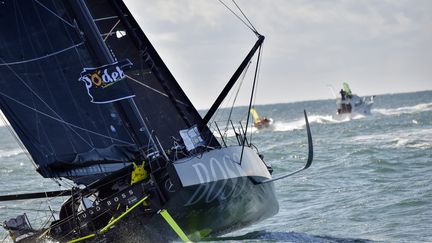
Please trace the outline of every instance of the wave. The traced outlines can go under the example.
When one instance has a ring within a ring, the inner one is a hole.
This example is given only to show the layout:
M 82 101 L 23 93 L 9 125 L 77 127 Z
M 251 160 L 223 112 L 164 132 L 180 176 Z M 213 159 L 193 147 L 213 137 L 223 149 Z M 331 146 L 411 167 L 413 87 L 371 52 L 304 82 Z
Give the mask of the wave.
M 7 125 L 7 124 L 4 123 L 3 120 L 0 119 L 0 127 L 3 127 Z
M 248 127 L 248 132 L 256 133 L 272 131 L 279 131 L 277 132 L 285 131 L 289 131 L 300 130 L 305 128 L 305 118 L 299 118 L 292 121 L 275 121 L 269 128 L 259 129 L 252 127 Z M 366 117 L 360 114 L 355 114 L 357 115 L 353 115 L 341 117 L 336 117 L 332 115 L 312 115 L 308 116 L 308 120 L 310 124 L 321 124 L 340 123 L 347 122 L 353 120 L 362 119 Z M 225 137 L 234 137 L 236 132 L 231 128 L 227 130 L 221 130 Z M 215 137 L 220 137 L 219 132 L 215 131 L 213 133 Z M 235 130 L 239 131 L 239 126 L 236 126 Z
M 8 121 L 1 110 L 0 111 L 0 127 L 2 127 L 8 125 L 9 123 Z
M 392 115 L 409 114 L 423 112 L 428 111 L 432 111 L 432 103 L 422 103 L 412 106 L 408 106 L 396 108 L 384 109 L 373 109 L 373 112 L 375 112 L 379 113 L 383 115 Z
M 22 154 L 24 154 L 24 151 L 20 148 L 13 148 L 15 149 L 5 150 L 0 150 L 0 158 L 4 158 L 16 156 Z
M 353 120 L 362 119 L 366 117 L 360 114 L 355 115 L 342 117 L 336 117 L 332 115 L 314 115 L 308 116 L 308 120 L 310 124 L 323 124 L 340 123 L 347 122 Z M 305 127 L 305 122 L 304 118 L 300 118 L 298 119 L 293 121 L 287 122 L 275 122 L 273 129 L 275 131 L 288 131 L 304 129 Z
M 324 124 L 341 123 L 348 122 L 354 120 L 363 119 L 367 117 L 367 116 L 360 114 L 349 114 L 340 116 L 336 115 L 312 115 L 308 116 L 309 123 L 312 124 L 316 123 L 319 124 Z M 305 123 L 304 118 L 299 118 L 292 121 L 275 121 L 272 126 L 266 129 L 260 130 L 254 127 L 248 128 L 248 131 L 255 133 L 271 131 L 290 131 L 304 129 L 305 127 Z M 432 103 L 422 103 L 413 106 L 409 106 L 396 108 L 384 109 L 377 108 L 372 110 L 372 112 L 384 115 L 396 115 L 414 113 L 429 111 L 432 111 Z M 236 132 L 231 128 L 226 131 L 222 131 L 225 137 L 234 137 Z M 219 132 L 214 132 L 215 137 L 220 137 Z M 412 123 L 416 124 L 418 121 L 412 119 Z M 422 147 L 430 145 L 428 144 L 423 144 Z M 236 129 L 240 129 L 237 126 Z
M 374 143 L 383 144 L 385 147 L 398 149 L 399 148 L 405 148 L 428 149 L 432 149 L 432 129 L 410 129 L 404 130 L 394 131 L 390 133 L 385 133 L 369 135 L 363 135 L 352 138 L 352 141 L 356 143 L 366 143 L 364 144 Z

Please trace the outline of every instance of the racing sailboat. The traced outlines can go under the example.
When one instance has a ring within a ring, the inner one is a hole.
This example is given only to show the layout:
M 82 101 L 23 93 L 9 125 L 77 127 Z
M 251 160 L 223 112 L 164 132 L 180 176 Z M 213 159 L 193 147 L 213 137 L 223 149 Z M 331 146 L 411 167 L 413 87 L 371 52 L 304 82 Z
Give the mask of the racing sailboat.
M 251 108 L 250 111 L 251 114 L 254 120 L 254 122 L 253 126 L 258 129 L 262 129 L 271 127 L 272 123 L 273 125 L 273 120 L 272 118 L 268 118 L 264 116 L 263 117 L 259 116 L 259 115 L 255 108 Z
M 246 131 L 240 135 L 237 144 L 229 145 L 215 137 L 208 124 L 223 100 L 250 61 L 261 47 L 265 37 L 257 33 L 257 41 L 205 116 L 201 117 L 166 66 L 122 0 L 13 0 L 0 2 L 0 107 L 17 137 L 29 153 L 38 173 L 59 183 L 68 179 L 75 185 L 68 190 L 50 191 L 0 196 L 0 201 L 55 197 L 68 197 L 60 207 L 58 217 L 36 229 L 31 226 L 26 215 L 20 215 L 4 222 L 3 226 L 10 234 L 13 240 L 37 241 L 46 237 L 60 242 L 94 240 L 118 239 L 127 234 L 142 235 L 142 229 L 148 227 L 171 229 L 172 235 L 186 241 L 230 232 L 277 214 L 279 206 L 275 194 L 273 182 L 308 168 L 312 162 L 312 140 L 305 111 L 309 146 L 309 156 L 306 165 L 293 173 L 272 177 L 272 168 L 246 139 Z

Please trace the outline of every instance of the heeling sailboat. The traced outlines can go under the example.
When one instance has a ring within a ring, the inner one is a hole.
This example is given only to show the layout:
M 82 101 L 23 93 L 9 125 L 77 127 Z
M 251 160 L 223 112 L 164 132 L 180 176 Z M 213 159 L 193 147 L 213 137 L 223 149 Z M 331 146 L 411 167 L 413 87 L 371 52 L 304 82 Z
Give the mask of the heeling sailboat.
M 5 222 L 4 226 L 12 236 L 30 235 L 31 240 L 47 236 L 59 241 L 81 241 L 110 235 L 116 239 L 123 234 L 120 228 L 132 229 L 135 235 L 143 225 L 158 227 L 162 216 L 178 236 L 185 240 L 193 235 L 197 238 L 218 235 L 235 230 L 276 214 L 278 209 L 273 182 L 291 174 L 271 178 L 272 169 L 246 140 L 246 132 L 240 136 L 239 144 L 234 146 L 221 145 L 207 125 L 220 104 L 263 42 L 265 38 L 257 33 L 257 41 L 204 118 L 200 116 L 165 65 L 125 5 L 121 0 L 63 0 L 59 1 L 37 0 L 13 0 L 0 2 L 0 107 L 14 131 L 31 156 L 38 171 L 42 176 L 56 180 L 63 178 L 73 181 L 77 186 L 69 190 L 0 196 L 0 201 L 61 196 L 69 197 L 61 207 L 58 219 L 42 229 L 35 230 L 29 226 L 22 215 Z M 309 127 L 307 125 L 310 147 L 308 163 L 300 171 L 309 167 L 312 161 L 312 147 Z
M 268 118 L 264 116 L 262 117 L 259 116 L 255 108 L 251 108 L 250 111 L 251 114 L 254 120 L 254 124 L 253 124 L 255 128 L 259 129 L 270 128 L 273 124 L 273 120 L 272 118 Z

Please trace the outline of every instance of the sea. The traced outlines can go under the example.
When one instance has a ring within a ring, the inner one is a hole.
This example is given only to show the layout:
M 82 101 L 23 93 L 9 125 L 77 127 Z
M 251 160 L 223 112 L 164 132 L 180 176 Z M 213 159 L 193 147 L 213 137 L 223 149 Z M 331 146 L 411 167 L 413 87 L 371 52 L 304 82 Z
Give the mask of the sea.
M 336 104 L 334 100 L 319 100 L 255 106 L 259 114 L 273 119 L 274 123 L 270 129 L 260 130 L 250 129 L 249 141 L 256 146 L 263 155 L 266 162 L 272 165 L 275 175 L 296 170 L 303 167 L 307 158 L 308 147 L 303 110 L 307 112 L 313 139 L 314 159 L 311 167 L 297 174 L 275 182 L 275 187 L 280 207 L 279 213 L 272 217 L 243 229 L 211 240 L 217 242 L 401 242 L 432 242 L 432 91 L 377 95 L 370 116 L 359 115 L 343 119 L 335 117 Z M 62 188 L 53 180 L 41 178 L 28 156 L 12 136 L 7 125 L 0 127 L 0 195 L 18 193 L 66 189 L 69 182 L 64 181 Z M 36 225 L 42 224 L 46 218 L 52 216 L 48 206 L 56 213 L 62 200 L 57 198 L 49 200 L 32 200 L 0 202 L 0 222 L 24 213 Z M 245 107 L 237 107 L 232 110 L 231 118 L 235 127 L 239 120 L 245 119 Z M 235 139 L 233 130 L 222 121 L 216 120 L 227 140 Z M 4 230 L 0 229 L 0 242 L 11 242 L 10 238 Z M 220 110 L 219 117 L 225 116 L 230 109 Z

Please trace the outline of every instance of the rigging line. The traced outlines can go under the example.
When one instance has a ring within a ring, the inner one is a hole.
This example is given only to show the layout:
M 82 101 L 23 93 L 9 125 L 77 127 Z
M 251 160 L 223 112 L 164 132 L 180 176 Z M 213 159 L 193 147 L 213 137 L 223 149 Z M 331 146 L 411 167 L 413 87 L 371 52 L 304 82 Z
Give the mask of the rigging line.
M 0 63 L 0 66 L 8 66 L 13 65 L 22 64 L 30 62 L 36 61 L 50 57 L 75 48 L 80 46 L 84 44 L 84 42 L 82 42 L 77 44 L 66 48 L 49 54 L 42 56 L 34 58 L 21 61 L 19 61 L 7 63 L 2 59 L 1 59 L 3 63 Z
M 88 132 L 95 135 L 114 140 L 128 145 L 134 145 L 134 144 L 119 139 L 113 138 L 109 136 L 95 132 L 79 126 L 73 124 L 65 121 L 65 120 L 58 118 L 55 117 L 38 110 L 23 103 L 19 101 L 0 91 L 0 95 L 1 95 L 29 109 L 47 117 L 57 121 L 66 125 L 83 131 Z
M 26 27 L 26 23 L 25 18 L 21 7 L 17 7 L 15 11 L 16 18 L 15 16 L 16 25 L 18 30 L 18 42 L 21 49 L 20 50 L 21 56 L 24 57 L 25 55 L 26 50 L 30 46 L 32 49 L 34 54 L 38 52 L 34 49 L 33 45 L 32 36 L 27 33 L 30 33 L 29 32 Z M 40 123 L 36 113 L 35 115 L 36 131 L 36 135 L 39 140 L 42 133 L 39 131 L 42 131 L 44 136 L 47 136 L 45 130 L 39 129 Z M 53 151 L 55 150 L 54 149 L 51 141 L 47 141 L 47 147 L 48 147 Z M 25 38 L 29 38 L 30 40 L 29 46 L 25 46 Z M 24 66 L 25 71 L 28 72 L 30 71 L 30 67 Z M 34 9 L 35 8 L 36 8 L 34 1 L 32 5 Z M 34 102 L 33 100 L 38 98 L 35 98 L 31 97 L 32 102 Z M 24 34 L 27 34 L 27 36 L 24 36 Z
M 219 111 L 223 109 L 218 109 L 215 114 L 211 121 L 213 121 L 220 117 L 222 122 L 224 122 L 222 120 L 223 116 L 227 113 L 229 114 L 227 119 L 226 121 L 227 123 L 224 130 L 224 135 L 226 135 L 229 128 L 228 128 L 234 106 L 235 103 L 240 90 L 246 74 L 250 63 L 250 61 L 243 72 L 242 73 L 242 77 L 240 78 L 240 82 L 236 82 L 236 83 L 232 90 L 238 90 L 235 92 L 230 92 L 228 99 L 224 99 L 220 106 L 220 107 L 224 107 L 225 104 L 227 104 L 226 109 L 228 109 L 229 105 L 230 102 L 231 104 L 231 99 L 233 99 L 233 101 L 229 112 L 221 111 L 221 112 Z
M 247 27 L 254 33 L 257 34 L 256 30 L 250 26 L 239 16 L 221 0 L 217 0 L 223 5 L 235 16 Z
M 247 133 L 248 126 L 250 115 L 250 109 L 252 104 L 254 92 L 255 87 L 257 78 L 257 74 L 259 66 L 261 54 L 262 46 L 260 46 L 258 52 L 257 61 L 256 66 L 254 79 L 252 87 L 251 95 L 248 109 L 247 113 L 247 117 L 245 130 L 243 135 L 242 148 L 240 158 L 240 166 L 242 162 L 242 161 L 245 144 Z
M 63 187 L 67 189 L 71 189 L 76 186 L 77 185 L 75 185 L 71 182 L 64 178 L 63 179 L 59 179 L 51 177 L 50 179 L 54 181 L 60 188 Z M 53 200 L 57 197 L 53 197 L 52 199 L 49 200 Z
M 8 65 L 7 64 L 8 69 L 26 86 L 35 97 L 39 99 L 46 107 L 58 117 L 60 117 L 56 119 L 63 121 L 65 124 L 69 124 L 68 123 L 64 121 L 60 115 L 43 100 L 27 83 Z M 72 131 L 88 145 L 93 148 L 93 146 L 87 141 L 78 133 L 76 131 L 69 127 Z M 2 58 L 0 58 L 0 61 L 4 62 Z M 33 109 L 32 106 L 31 109 Z M 17 99 L 16 101 L 18 102 Z
M 235 0 L 232 0 L 232 1 L 241 13 L 243 16 L 254 30 L 256 30 L 253 32 L 257 33 L 258 33 L 258 32 L 254 26 L 248 18 L 244 13 L 237 3 L 236 4 Z
M 97 22 L 105 20 L 116 19 L 120 17 L 117 16 L 111 16 L 107 17 L 103 17 L 95 19 L 92 20 L 95 22 Z M 127 16 L 126 14 L 125 16 Z
M 74 215 L 70 215 L 66 217 L 57 221 L 56 224 L 59 225 L 66 223 L 66 222 L 76 216 Z M 130 176 L 130 174 L 125 174 L 127 175 L 124 175 L 119 178 L 114 178 L 114 179 L 107 182 L 99 186 L 102 187 L 110 183 L 111 183 L 116 180 L 122 179 L 128 176 Z M 96 220 L 99 216 L 100 217 L 104 214 L 112 211 L 108 210 L 99 215 L 92 220 Z M 107 198 L 111 197 L 116 194 L 115 192 L 107 196 Z M 74 196 L 76 196 L 80 197 L 77 193 L 71 195 L 72 199 L 73 199 Z M 67 234 L 64 236 L 63 236 L 64 238 Z M 67 233 L 70 234 L 71 232 Z M 88 195 L 88 193 L 85 194 Z M 77 227 L 79 227 L 78 225 Z M 82 198 L 82 195 L 81 197 Z
M 86 58 L 84 58 L 81 56 L 86 54 L 79 52 L 78 48 L 75 48 L 74 51 L 78 59 L 80 64 L 83 69 L 87 66 L 83 64 L 83 59 L 86 60 Z M 74 39 L 71 32 L 66 29 L 68 27 L 64 26 L 63 28 L 66 35 L 71 42 L 74 43 Z M 105 117 L 104 119 L 102 115 L 101 117 L 103 118 L 103 123 L 106 128 L 106 132 L 104 132 L 110 136 L 110 137 L 112 136 L 111 131 L 108 127 L 110 126 L 106 126 Z M 102 113 L 101 111 L 101 107 L 97 105 L 97 109 L 100 115 Z M 63 4 L 61 7 L 62 8 L 66 8 L 62 2 L 61 1 L 55 1 L 56 3 L 58 2 L 61 4 Z M 79 106 L 75 106 L 78 110 L 79 108 Z M 76 23 L 75 21 L 75 25 L 77 25 Z M 71 17 L 68 18 L 72 19 Z M 129 132 L 128 135 L 130 136 Z M 113 143 L 112 139 L 111 142 Z M 75 100 L 74 103 L 76 103 Z M 131 140 L 132 142 L 132 139 Z
M 260 78 L 260 73 L 262 62 L 262 58 L 260 58 L 260 61 L 258 69 L 257 77 L 257 81 L 254 97 L 253 103 L 255 106 L 257 91 L 258 93 L 258 86 Z M 264 52 L 264 46 L 265 44 L 263 43 L 260 55 L 261 55 L 261 57 L 265 54 L 263 54 Z
M 120 22 L 120 20 L 118 20 L 110 30 L 108 34 L 107 33 L 104 39 L 103 40 L 105 43 L 107 39 L 113 32 L 113 31 L 117 26 Z
M 257 76 L 255 92 L 253 100 L 253 107 L 255 107 L 257 94 L 258 90 L 258 87 L 260 78 L 260 74 L 262 62 L 262 58 L 264 50 L 264 45 L 262 45 L 261 48 L 261 52 L 258 54 L 260 55 L 258 67 L 257 72 Z M 249 143 L 252 144 L 252 139 L 253 135 L 252 131 L 250 134 Z M 252 123 L 251 126 L 253 125 Z
M 147 88 L 159 94 L 169 98 L 170 97 L 166 94 L 158 90 L 153 88 L 148 85 L 147 85 L 136 79 L 135 79 L 128 75 L 125 75 L 126 77 L 135 82 L 141 85 L 142 86 Z M 188 106 L 187 104 L 177 99 L 176 98 L 176 102 L 177 102 L 186 106 Z
M 247 73 L 249 67 L 252 62 L 250 61 L 246 67 L 243 73 L 243 75 L 240 82 L 235 96 L 230 110 L 229 115 L 226 126 L 226 132 L 229 125 L 229 121 L 231 117 L 234 106 L 240 90 L 243 82 Z
M 220 118 L 223 123 L 222 119 L 226 113 L 228 112 L 221 108 L 228 108 L 230 103 L 233 98 L 234 94 L 234 92 L 230 92 L 228 98 L 225 98 L 220 105 L 221 109 L 217 109 L 214 116 L 212 118 L 209 123 L 211 123 L 217 121 L 215 120 Z M 237 90 L 233 103 L 231 107 L 231 111 L 228 113 L 231 114 L 233 107 L 236 99 L 246 74 L 248 68 L 250 64 L 250 62 L 249 62 L 242 74 L 241 81 L 236 83 L 232 90 Z M 227 124 L 225 127 L 224 134 L 225 136 L 228 130 L 229 122 L 231 115 L 229 115 L 228 119 L 227 120 Z M 226 107 L 223 106 L 227 105 L 226 106 Z
M 36 14 L 44 31 L 44 33 L 47 39 L 48 44 L 51 49 L 54 49 L 52 43 L 51 44 L 51 39 L 48 33 L 50 33 L 49 32 L 44 24 L 40 13 L 35 9 Z M 69 134 L 67 134 L 68 139 L 74 153 L 78 152 L 75 145 L 72 141 L 72 136 Z M 43 71 L 43 68 L 42 68 L 40 63 L 38 63 L 38 66 L 44 78 L 44 83 L 48 86 L 49 86 L 46 75 Z M 59 69 L 63 67 L 62 66 L 57 56 L 56 56 L 52 59 L 54 59 Z M 94 144 L 90 136 L 87 137 L 87 138 L 92 148 L 94 148 Z M 72 102 L 76 105 L 76 101 L 73 97 L 72 93 L 70 89 L 67 89 L 69 92 L 72 98 Z M 60 72 L 60 75 L 65 82 L 66 78 L 63 72 Z M 82 121 L 83 121 L 82 114 L 78 113 L 77 116 Z M 54 98 L 52 93 L 49 89 L 50 98 L 54 100 Z M 75 41 L 71 41 L 72 44 Z M 54 104 L 54 108 L 58 108 L 55 106 Z M 43 130 L 42 128 L 43 132 L 45 132 L 44 128 Z M 84 137 L 80 137 L 83 139 L 84 141 Z M 67 32 L 66 29 L 65 32 Z M 34 50 L 33 46 L 32 47 Z
M 58 18 L 68 25 L 73 28 L 74 28 L 76 27 L 58 15 L 53 11 L 49 9 L 49 8 L 45 6 L 37 0 L 34 0 L 34 2 L 35 2 L 45 9 Z

